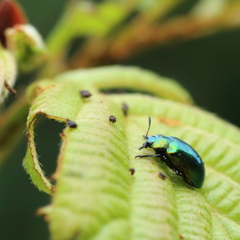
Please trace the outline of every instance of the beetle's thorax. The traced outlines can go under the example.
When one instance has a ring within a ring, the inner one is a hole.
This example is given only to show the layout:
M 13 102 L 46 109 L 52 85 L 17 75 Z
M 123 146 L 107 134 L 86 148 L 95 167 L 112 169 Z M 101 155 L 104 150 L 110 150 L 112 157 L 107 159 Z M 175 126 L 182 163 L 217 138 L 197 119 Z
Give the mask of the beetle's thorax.
M 152 135 L 154 136 L 147 137 L 145 142 L 143 144 L 141 148 L 139 149 L 145 148 L 162 149 L 166 149 L 168 146 L 170 142 L 170 139 L 169 138 L 162 135 Z
M 171 141 L 168 137 L 161 135 L 154 135 L 150 137 L 149 137 L 148 141 L 149 140 L 152 142 L 151 147 L 151 148 L 156 149 L 167 149 L 169 144 Z

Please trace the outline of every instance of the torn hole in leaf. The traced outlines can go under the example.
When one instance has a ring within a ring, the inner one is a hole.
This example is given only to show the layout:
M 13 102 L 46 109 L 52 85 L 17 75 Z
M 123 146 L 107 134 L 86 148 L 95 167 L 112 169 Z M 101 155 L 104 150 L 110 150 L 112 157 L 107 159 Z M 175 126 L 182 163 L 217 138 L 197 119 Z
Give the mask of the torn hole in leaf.
M 56 170 L 57 165 L 57 161 L 60 150 L 61 142 L 62 141 L 60 135 L 63 131 L 63 130 L 66 126 L 66 123 L 62 122 L 58 122 L 48 118 L 42 114 L 38 114 L 36 122 L 37 123 L 34 131 L 35 133 L 35 138 L 34 138 L 38 156 L 38 159 L 41 165 L 41 167 L 44 171 L 45 172 L 45 176 L 52 180 L 52 176 Z
M 57 121 L 65 123 L 68 123 L 66 118 L 64 118 L 52 115 L 49 115 L 43 112 L 39 111 L 34 111 L 36 112 L 29 115 L 27 131 L 28 143 L 27 152 L 24 159 L 23 164 L 23 165 L 33 182 L 38 188 L 40 190 L 52 195 L 54 192 L 55 188 L 54 186 L 47 175 L 43 170 L 42 165 L 43 164 L 39 162 L 39 160 L 38 156 L 39 152 L 37 152 L 35 137 L 36 136 L 34 128 L 34 123 L 38 115 L 41 114 L 45 115 L 47 118 L 56 120 Z M 50 148 L 50 151 L 46 151 L 46 146 L 50 145 L 44 141 L 44 152 L 48 153 L 47 161 L 55 161 L 50 159 L 49 160 L 49 155 L 52 151 L 52 148 Z M 47 139 L 52 133 L 51 129 L 46 128 L 49 132 L 45 133 L 44 139 Z

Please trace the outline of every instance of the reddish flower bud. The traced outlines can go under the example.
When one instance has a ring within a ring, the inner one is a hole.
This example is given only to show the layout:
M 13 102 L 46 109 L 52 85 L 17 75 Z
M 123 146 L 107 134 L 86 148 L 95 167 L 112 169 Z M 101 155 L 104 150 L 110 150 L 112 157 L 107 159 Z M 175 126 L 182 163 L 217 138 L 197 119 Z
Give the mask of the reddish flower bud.
M 8 0 L 4 0 L 0 2 L 0 41 L 5 48 L 6 46 L 6 39 L 4 33 L 7 28 L 10 28 L 16 25 L 17 24 L 23 24 L 27 22 L 25 15 L 22 9 L 19 4 L 18 4 L 14 1 Z

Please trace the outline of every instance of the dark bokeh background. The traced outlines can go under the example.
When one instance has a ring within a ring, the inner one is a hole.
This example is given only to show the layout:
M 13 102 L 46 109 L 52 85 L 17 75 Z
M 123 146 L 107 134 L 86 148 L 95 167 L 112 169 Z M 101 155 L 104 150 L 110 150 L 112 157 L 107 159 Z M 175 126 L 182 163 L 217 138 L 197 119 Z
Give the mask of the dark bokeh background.
M 202 108 L 215 113 L 221 117 L 234 124 L 240 126 L 240 118 L 239 107 L 240 97 L 239 93 L 240 85 L 240 28 L 239 28 L 192 40 L 145 50 L 122 63 L 128 65 L 136 65 L 153 71 L 163 76 L 170 77 L 179 81 L 192 95 L 195 100 L 196 104 Z M 38 208 L 49 203 L 50 199 L 46 194 L 42 193 L 35 189 L 22 167 L 22 160 L 24 156 L 26 148 L 26 140 L 23 132 L 23 140 L 16 148 L 0 172 L 0 233 L 1 239 L 13 240 L 17 239 L 22 240 L 40 240 L 49 239 L 48 235 L 47 224 L 43 221 L 42 217 L 37 217 L 35 213 Z M 40 32 L 45 38 L 51 29 L 62 11 L 66 0 L 19 0 L 25 10 L 30 21 Z M 48 120 L 44 120 L 37 126 L 36 130 L 38 134 L 36 138 L 38 148 L 38 152 L 41 157 L 41 161 L 48 176 L 54 170 L 60 139 L 59 134 L 64 126 Z

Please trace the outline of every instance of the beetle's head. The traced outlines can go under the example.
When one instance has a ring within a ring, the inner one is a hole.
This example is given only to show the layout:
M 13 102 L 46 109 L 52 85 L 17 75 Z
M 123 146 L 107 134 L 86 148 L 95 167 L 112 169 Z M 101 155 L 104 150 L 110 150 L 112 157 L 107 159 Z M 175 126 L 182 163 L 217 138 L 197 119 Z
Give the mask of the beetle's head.
M 143 145 L 137 150 L 140 150 L 144 148 L 148 148 L 149 146 L 148 147 L 148 142 L 147 141 L 143 143 Z
M 146 140 L 143 144 L 139 149 L 140 150 L 144 148 L 148 148 L 151 147 L 151 146 L 153 142 L 148 140 L 152 137 L 148 137 L 149 129 L 150 131 L 151 121 L 151 117 L 147 118 L 149 119 L 149 125 L 147 130 L 146 135 L 143 135 L 143 138 Z
M 157 135 L 152 135 L 154 136 L 148 137 L 144 136 L 144 137 L 146 140 L 143 144 L 139 149 L 140 150 L 144 148 L 151 148 L 153 143 L 155 142 Z

